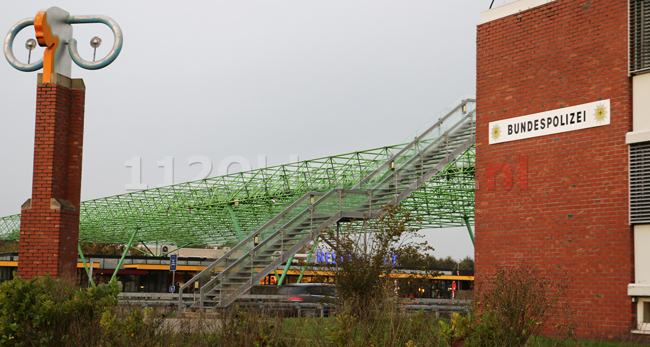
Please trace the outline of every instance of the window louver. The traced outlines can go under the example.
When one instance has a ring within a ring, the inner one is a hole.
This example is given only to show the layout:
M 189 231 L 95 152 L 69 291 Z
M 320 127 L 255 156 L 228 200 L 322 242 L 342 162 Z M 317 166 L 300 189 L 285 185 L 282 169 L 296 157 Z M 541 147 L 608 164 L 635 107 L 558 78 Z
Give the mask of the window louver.
M 629 10 L 630 8 L 630 18 L 629 28 L 630 38 L 629 42 L 630 46 L 630 74 L 636 74 L 650 72 L 650 0 L 630 0 Z
M 645 143 L 631 144 L 629 153 L 630 157 L 630 223 L 650 223 L 650 141 Z

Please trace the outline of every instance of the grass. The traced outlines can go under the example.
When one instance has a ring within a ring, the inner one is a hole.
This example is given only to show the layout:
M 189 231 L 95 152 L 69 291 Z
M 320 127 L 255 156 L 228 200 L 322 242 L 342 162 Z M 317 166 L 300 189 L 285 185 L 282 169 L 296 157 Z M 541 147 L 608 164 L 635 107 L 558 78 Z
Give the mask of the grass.
M 369 300 L 347 299 L 337 307 L 336 315 L 326 318 L 287 318 L 285 312 L 261 307 L 233 307 L 194 319 L 174 318 L 172 312 L 134 306 L 118 307 L 116 295 L 119 290 L 116 284 L 89 289 L 77 288 L 71 283 L 46 277 L 28 280 L 18 278 L 0 284 L 0 346 L 86 346 L 127 347 L 136 346 L 159 347 L 175 346 L 268 347 L 373 346 L 377 347 L 466 346 L 592 347 L 639 346 L 640 342 L 585 341 L 571 338 L 579 325 L 571 316 L 547 309 L 558 302 L 549 301 L 548 292 L 540 292 L 540 283 L 551 288 L 550 282 L 545 282 L 535 274 L 524 268 L 494 276 L 494 286 L 486 288 L 474 305 L 474 315 L 468 316 L 453 314 L 448 318 L 436 318 L 433 313 L 409 313 L 400 308 L 392 285 Z M 541 333 L 553 328 L 561 338 L 538 337 Z M 555 320 L 553 325 L 545 325 L 552 316 Z

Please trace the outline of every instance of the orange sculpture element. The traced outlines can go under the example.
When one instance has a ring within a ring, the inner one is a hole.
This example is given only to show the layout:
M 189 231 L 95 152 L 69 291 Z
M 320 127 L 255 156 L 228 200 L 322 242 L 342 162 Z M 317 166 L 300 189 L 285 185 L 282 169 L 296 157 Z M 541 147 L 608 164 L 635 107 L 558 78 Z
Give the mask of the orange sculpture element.
M 59 37 L 53 34 L 52 29 L 47 22 L 47 16 L 46 12 L 42 11 L 35 16 L 34 25 L 37 41 L 41 47 L 47 47 L 44 53 L 42 83 L 51 83 L 51 75 L 54 71 L 55 58 L 55 54 L 60 42 Z

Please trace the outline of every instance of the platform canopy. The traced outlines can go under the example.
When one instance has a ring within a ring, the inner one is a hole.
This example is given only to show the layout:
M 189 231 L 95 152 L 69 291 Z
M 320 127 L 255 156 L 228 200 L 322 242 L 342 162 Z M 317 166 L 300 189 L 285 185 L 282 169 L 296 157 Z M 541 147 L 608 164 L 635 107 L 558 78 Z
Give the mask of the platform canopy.
M 134 242 L 147 244 L 162 243 L 181 247 L 214 244 L 233 244 L 249 235 L 278 214 L 308 191 L 326 192 L 336 188 L 351 188 L 367 175 L 402 149 L 406 143 L 281 165 L 144 190 L 81 202 L 79 242 L 92 243 L 126 243 L 135 235 Z M 474 210 L 474 177 L 475 153 L 473 145 L 401 203 L 421 219 L 421 228 L 437 228 L 466 226 L 467 221 L 473 224 Z M 0 240 L 19 240 L 20 214 L 0 218 Z

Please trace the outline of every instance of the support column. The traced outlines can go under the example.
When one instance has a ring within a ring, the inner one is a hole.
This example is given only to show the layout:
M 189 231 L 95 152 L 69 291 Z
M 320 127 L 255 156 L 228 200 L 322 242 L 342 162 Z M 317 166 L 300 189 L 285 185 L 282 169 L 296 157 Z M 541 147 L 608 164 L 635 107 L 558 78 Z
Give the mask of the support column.
M 280 286 L 282 285 L 291 265 L 294 258 L 294 255 L 292 255 L 288 260 L 283 272 L 282 276 L 280 278 L 277 285 Z
M 122 256 L 121 257 L 111 278 L 111 282 L 114 281 L 119 271 L 126 256 L 126 255 L 129 251 L 133 242 L 138 231 L 138 227 L 133 233 L 127 245 L 125 245 Z
M 306 262 L 305 266 L 303 266 L 299 277 L 297 281 L 298 284 L 301 283 L 304 273 L 314 251 L 318 243 L 318 239 L 319 237 L 317 236 L 311 249 L 306 260 Z
M 76 272 L 79 220 L 85 93 L 85 86 L 82 79 L 71 79 L 53 72 L 49 83 L 42 83 L 42 77 L 40 73 L 37 88 L 36 120 L 32 196 L 22 207 L 19 253 L 18 275 L 24 278 L 39 276 L 49 273 L 51 277 L 76 279 Z
M 473 245 L 475 244 L 474 235 L 472 231 L 472 230 L 471 226 L 469 222 L 469 218 L 468 217 L 464 217 L 464 220 L 473 244 Z
M 80 244 L 78 244 L 78 251 L 80 256 L 89 280 L 89 283 L 93 286 L 91 287 L 96 287 L 92 277 L 91 271 L 88 266 L 82 250 Z

